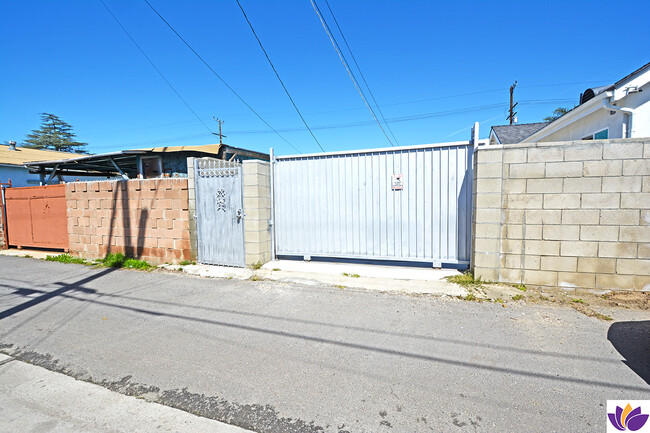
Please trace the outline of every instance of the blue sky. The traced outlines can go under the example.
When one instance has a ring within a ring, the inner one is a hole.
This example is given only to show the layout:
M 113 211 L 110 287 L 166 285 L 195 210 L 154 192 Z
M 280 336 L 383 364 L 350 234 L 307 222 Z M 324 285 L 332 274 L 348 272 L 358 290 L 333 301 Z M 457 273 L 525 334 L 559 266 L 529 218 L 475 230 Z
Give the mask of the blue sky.
M 615 3 L 596 1 L 495 2 L 475 1 L 328 1 L 376 98 L 400 145 L 466 140 L 473 122 L 481 121 L 481 138 L 486 138 L 491 125 L 505 124 L 509 86 L 518 79 L 515 95 L 519 123 L 539 121 L 559 106 L 573 107 L 581 91 L 590 86 L 612 83 L 649 61 L 650 28 L 647 24 L 650 2 L 629 1 L 623 11 Z M 0 1 L 3 29 L 0 33 L 0 141 L 20 141 L 40 124 L 39 112 L 55 113 L 73 126 L 79 140 L 89 143 L 89 151 L 95 153 L 154 146 L 207 144 L 217 142 L 170 89 L 124 33 L 98 0 L 76 1 Z M 389 144 L 356 91 L 308 0 L 284 1 L 242 0 L 242 5 L 289 91 L 323 147 L 328 151 L 389 146 Z M 234 89 L 283 136 L 303 153 L 318 150 L 269 66 L 235 1 L 149 1 Z M 105 0 L 108 6 L 191 107 L 214 132 L 218 128 L 212 117 L 223 118 L 227 144 L 262 151 L 274 147 L 279 155 L 297 153 L 262 123 L 186 48 L 143 1 Z M 324 13 L 327 8 L 324 0 L 317 0 Z M 334 28 L 333 18 L 324 16 Z

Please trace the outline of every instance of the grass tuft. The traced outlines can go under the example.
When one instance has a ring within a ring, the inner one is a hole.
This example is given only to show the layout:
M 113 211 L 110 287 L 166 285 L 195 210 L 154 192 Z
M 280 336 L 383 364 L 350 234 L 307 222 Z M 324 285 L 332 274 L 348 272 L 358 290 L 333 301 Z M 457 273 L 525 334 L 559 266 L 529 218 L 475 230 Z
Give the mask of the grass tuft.
M 97 260 L 98 264 L 105 267 L 120 268 L 134 269 L 143 270 L 149 270 L 153 266 L 145 261 L 132 258 L 126 256 L 122 253 L 118 253 L 112 254 L 112 253 L 101 259 Z
M 587 304 L 587 302 L 583 300 L 578 298 L 575 298 L 571 300 L 572 303 Z
M 347 277 L 354 278 L 359 278 L 360 276 L 359 274 L 353 273 L 352 274 L 348 273 L 342 273 L 342 275 Z
M 254 263 L 250 266 L 255 270 L 259 270 L 263 265 L 264 264 L 260 261 L 258 261 Z
M 460 295 L 456 297 L 459 299 L 467 301 L 481 301 L 472 293 L 470 293 L 465 296 Z
M 480 287 L 487 282 L 483 281 L 479 278 L 475 279 L 473 274 L 470 272 L 466 272 L 460 275 L 456 275 L 445 277 L 449 282 L 457 284 L 463 287 L 468 288 Z
M 50 261 L 64 263 L 71 263 L 89 265 L 89 264 L 86 260 L 82 258 L 74 257 L 68 254 L 61 254 L 56 256 L 48 255 L 45 260 Z
M 514 301 L 518 301 L 523 299 L 524 297 L 525 296 L 521 294 L 517 294 L 517 295 L 512 296 L 512 298 Z
M 272 271 L 281 271 L 281 269 L 279 268 L 273 268 Z
M 524 285 L 526 284 L 518 284 L 514 286 L 515 288 L 524 292 L 528 291 L 527 290 L 526 286 Z
M 184 260 L 178 263 L 180 264 L 178 265 L 183 266 L 192 265 L 196 265 L 196 262 L 187 260 Z

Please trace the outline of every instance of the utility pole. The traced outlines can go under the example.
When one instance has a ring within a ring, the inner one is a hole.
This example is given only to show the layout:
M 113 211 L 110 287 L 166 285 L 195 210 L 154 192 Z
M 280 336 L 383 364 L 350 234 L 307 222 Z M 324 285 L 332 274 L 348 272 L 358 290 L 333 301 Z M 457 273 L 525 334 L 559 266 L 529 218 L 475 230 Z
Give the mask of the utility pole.
M 510 87 L 510 103 L 509 116 L 506 118 L 510 120 L 510 125 L 514 124 L 516 112 L 514 112 L 514 109 L 518 102 L 513 104 L 513 100 L 514 90 L 517 85 L 517 81 L 515 79 L 515 82 Z
M 213 117 L 213 120 L 219 123 L 219 133 L 213 133 L 214 135 L 218 135 L 219 137 L 219 143 L 220 145 L 224 143 L 222 143 L 222 138 L 225 138 L 226 136 L 222 134 L 222 130 L 221 126 L 224 121 L 219 119 L 215 117 Z

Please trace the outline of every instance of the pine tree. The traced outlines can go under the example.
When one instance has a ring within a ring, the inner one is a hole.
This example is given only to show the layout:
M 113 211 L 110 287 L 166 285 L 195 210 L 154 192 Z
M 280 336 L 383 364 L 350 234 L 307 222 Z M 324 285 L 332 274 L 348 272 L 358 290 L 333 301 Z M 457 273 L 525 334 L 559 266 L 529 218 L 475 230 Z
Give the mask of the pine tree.
M 76 135 L 72 131 L 72 126 L 53 114 L 47 113 L 41 113 L 41 127 L 28 135 L 23 146 L 29 148 L 51 150 L 66 152 L 88 153 L 85 148 L 88 144 L 76 141 Z

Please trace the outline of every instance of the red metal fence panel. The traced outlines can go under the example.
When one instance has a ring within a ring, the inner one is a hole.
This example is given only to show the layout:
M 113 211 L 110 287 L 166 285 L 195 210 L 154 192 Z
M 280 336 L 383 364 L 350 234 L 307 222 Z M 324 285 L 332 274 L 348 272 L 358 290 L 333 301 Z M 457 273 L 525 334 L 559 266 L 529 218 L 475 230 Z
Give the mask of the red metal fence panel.
M 65 195 L 65 185 L 54 185 L 31 187 L 7 188 L 5 192 L 7 223 L 8 242 L 10 246 L 23 247 L 38 247 L 68 250 L 69 246 L 68 240 L 67 207 Z

